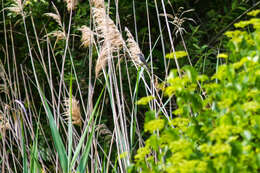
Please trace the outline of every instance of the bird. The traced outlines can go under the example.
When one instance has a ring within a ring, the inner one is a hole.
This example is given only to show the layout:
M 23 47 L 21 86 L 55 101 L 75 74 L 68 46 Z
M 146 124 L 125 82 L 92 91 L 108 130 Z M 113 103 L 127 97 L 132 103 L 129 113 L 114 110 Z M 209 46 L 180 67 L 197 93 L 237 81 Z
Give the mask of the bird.
M 140 65 L 145 65 L 149 71 L 150 69 L 145 59 L 143 54 L 141 53 L 137 54 L 138 57 L 140 62 L 141 62 Z

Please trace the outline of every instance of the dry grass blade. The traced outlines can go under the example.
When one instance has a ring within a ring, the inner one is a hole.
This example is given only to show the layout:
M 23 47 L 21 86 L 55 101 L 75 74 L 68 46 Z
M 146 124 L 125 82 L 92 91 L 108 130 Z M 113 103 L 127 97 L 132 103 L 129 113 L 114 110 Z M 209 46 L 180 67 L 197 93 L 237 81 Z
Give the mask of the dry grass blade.
M 22 15 L 24 5 L 21 0 L 13 0 L 14 3 L 10 5 L 12 6 L 7 8 L 7 9 L 14 13 L 18 15 L 18 14 Z
M 59 25 L 61 28 L 62 26 L 61 19 L 59 15 L 52 13 L 46 13 L 43 15 L 50 17 L 56 21 Z
M 56 6 L 52 3 L 54 9 L 56 13 L 57 14 L 53 13 L 47 13 L 43 14 L 45 15 L 52 18 L 58 23 L 61 28 L 62 26 L 61 17 L 58 10 Z
M 105 124 L 101 124 L 97 125 L 97 126 L 95 130 L 96 131 L 101 135 L 104 140 L 104 141 L 108 141 L 111 140 L 113 134 L 112 133 Z
M 67 5 L 67 9 L 69 12 L 74 10 L 76 7 L 78 3 L 78 0 L 63 0 L 65 1 Z
M 81 39 L 82 45 L 83 47 L 87 47 L 93 43 L 94 39 L 94 34 L 92 30 L 88 27 L 84 25 L 79 29 L 82 33 L 82 35 Z
M 82 123 L 80 110 L 79 101 L 77 101 L 75 97 L 72 97 L 72 99 L 68 98 L 66 98 L 65 97 L 64 102 L 65 109 L 64 116 L 68 117 L 65 119 L 68 120 L 70 115 L 70 104 L 71 106 L 71 112 L 72 120 L 72 124 L 79 125 L 83 124 Z
M 55 31 L 52 32 L 47 34 L 45 37 L 49 36 L 51 37 L 55 37 L 58 39 L 55 41 L 64 40 L 66 39 L 66 36 L 64 32 L 59 30 Z

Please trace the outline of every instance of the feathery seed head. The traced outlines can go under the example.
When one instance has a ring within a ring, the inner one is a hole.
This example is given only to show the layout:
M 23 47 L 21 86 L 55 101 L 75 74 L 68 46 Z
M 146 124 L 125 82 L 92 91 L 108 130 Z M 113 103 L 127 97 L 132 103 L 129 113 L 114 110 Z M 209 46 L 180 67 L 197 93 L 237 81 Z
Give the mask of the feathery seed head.
M 110 57 L 112 56 L 110 50 L 109 46 L 105 43 L 104 43 L 103 47 L 102 47 L 98 58 L 96 63 L 95 70 L 96 77 L 100 76 L 99 75 L 99 72 L 104 68 L 105 68 L 106 65 L 109 58 Z
M 50 33 L 49 33 L 44 37 L 48 36 L 55 37 L 57 38 L 56 42 L 60 40 L 65 40 L 66 38 L 66 36 L 64 32 L 59 30 L 55 31 L 54 31 Z
M 105 0 L 91 0 L 91 4 L 96 8 L 105 8 L 104 1 Z
M 63 0 L 65 1 L 67 5 L 67 9 L 69 12 L 74 10 L 76 7 L 78 3 L 78 0 Z
M 50 17 L 56 21 L 58 23 L 60 27 L 62 27 L 61 18 L 59 14 L 51 13 L 46 13 L 43 15 Z
M 112 133 L 105 124 L 99 124 L 99 126 L 98 124 L 95 130 L 95 131 L 99 132 L 99 133 L 104 139 L 104 141 L 108 141 L 111 140 L 113 134 Z
M 84 47 L 88 47 L 94 40 L 94 34 L 92 30 L 88 27 L 84 25 L 79 29 L 82 33 L 81 42 L 82 42 L 82 46 Z
M 108 60 L 108 59 L 113 57 L 113 53 L 119 51 L 125 44 L 122 36 L 113 21 L 106 13 L 105 9 L 103 8 L 93 8 L 93 15 L 95 22 L 96 26 L 96 30 L 100 35 L 103 39 L 103 43 L 100 54 L 97 61 L 95 69 L 96 73 L 96 77 L 98 77 L 98 75 L 101 69 L 105 67 Z
M 100 8 L 93 8 L 93 16 L 95 20 L 95 22 L 97 26 L 97 30 L 100 34 L 106 41 L 106 42 L 110 42 L 112 48 L 113 47 L 121 48 L 123 46 L 124 42 L 124 41 L 121 34 L 117 28 L 113 21 L 106 13 L 104 9 Z
M 23 14 L 24 2 L 23 4 L 21 0 L 13 0 L 13 4 L 10 5 L 12 6 L 7 8 L 7 9 L 12 12 L 18 15 L 20 14 L 21 16 Z
M 52 3 L 53 7 L 55 11 L 55 13 L 47 13 L 43 14 L 45 15 L 52 18 L 58 23 L 61 28 L 62 26 L 61 17 L 58 10 L 56 6 Z
M 6 130 L 11 129 L 10 123 L 9 122 L 7 118 L 5 117 L 4 116 L 1 112 L 0 115 L 0 131 L 1 133 Z
M 138 65 L 142 65 L 144 63 L 141 58 L 144 58 L 139 56 L 143 55 L 140 49 L 138 44 L 137 43 L 134 39 L 131 33 L 128 29 L 128 28 L 125 27 L 125 29 L 127 36 L 127 41 L 126 39 L 127 46 L 129 50 L 131 59 L 132 59 L 132 61 Z
M 64 101 L 65 110 L 64 115 L 67 117 L 66 120 L 70 120 L 69 119 L 70 114 L 71 112 L 72 124 L 78 125 L 81 125 L 82 124 L 81 117 L 79 102 L 80 101 L 77 101 L 75 97 L 70 98 L 72 99 L 69 98 L 65 98 Z M 71 109 L 70 107 L 71 105 Z

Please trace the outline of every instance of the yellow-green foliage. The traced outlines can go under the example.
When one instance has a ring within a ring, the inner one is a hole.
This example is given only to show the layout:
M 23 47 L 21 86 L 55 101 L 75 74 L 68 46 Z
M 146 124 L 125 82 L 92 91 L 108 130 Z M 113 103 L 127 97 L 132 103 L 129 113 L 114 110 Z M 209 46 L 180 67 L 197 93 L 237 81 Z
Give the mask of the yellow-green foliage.
M 150 101 L 154 99 L 156 97 L 150 96 L 146 96 L 148 97 L 142 97 L 142 98 L 138 100 L 136 104 L 141 105 L 147 105 Z
M 187 56 L 187 52 L 185 51 L 177 51 L 170 53 L 166 55 L 166 58 L 172 59 L 177 58 L 177 59 L 182 58 L 186 56 Z
M 225 58 L 226 64 L 220 66 L 215 74 L 209 78 L 203 75 L 198 75 L 196 71 L 191 67 L 184 67 L 182 70 L 183 74 L 182 78 L 178 76 L 176 70 L 172 71 L 167 79 L 168 86 L 163 89 L 166 97 L 175 95 L 178 108 L 172 113 L 176 116 L 169 121 L 165 121 L 162 119 L 154 119 L 145 123 L 144 127 L 146 132 L 150 132 L 150 136 L 146 141 L 144 147 L 139 149 L 135 157 L 135 163 L 133 171 L 142 172 L 164 172 L 175 173 L 215 172 L 259 172 L 260 168 L 260 79 L 260 26 L 260 19 L 254 18 L 234 24 L 239 30 L 225 32 L 226 36 L 230 38 L 228 45 L 229 49 L 226 54 L 220 54 L 217 58 Z M 255 17 L 260 11 L 259 9 L 248 14 Z M 200 88 L 198 85 L 198 80 L 200 83 Z M 251 28 L 250 32 L 246 31 Z

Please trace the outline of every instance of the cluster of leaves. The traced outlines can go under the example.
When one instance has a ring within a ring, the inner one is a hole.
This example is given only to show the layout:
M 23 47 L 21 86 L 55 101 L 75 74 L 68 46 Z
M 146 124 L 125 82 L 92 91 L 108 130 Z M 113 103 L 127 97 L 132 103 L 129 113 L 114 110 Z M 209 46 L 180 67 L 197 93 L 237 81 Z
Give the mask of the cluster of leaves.
M 260 136 L 259 132 L 260 128 L 260 66 L 259 62 L 260 52 L 260 18 L 252 18 L 252 19 L 234 24 L 237 30 L 226 32 L 226 36 L 230 38 L 230 42 L 228 43 L 229 51 L 227 54 L 220 54 L 217 58 L 223 58 L 227 62 L 218 68 L 216 73 L 210 78 L 204 75 L 199 75 L 193 67 L 184 67 L 182 77 L 178 76 L 176 70 L 172 71 L 167 80 L 168 85 L 164 90 L 165 94 L 169 97 L 175 96 L 178 108 L 173 112 L 174 116 L 171 120 L 166 120 L 162 117 L 147 121 L 144 126 L 145 131 L 149 132 L 150 136 L 146 141 L 144 147 L 138 149 L 137 153 L 134 158 L 135 163 L 130 172 L 134 172 L 134 170 L 146 172 L 243 172 L 259 172 L 260 168 Z M 248 14 L 254 16 L 259 14 L 260 10 L 256 10 Z M 250 30 L 250 32 L 245 31 L 245 28 Z

